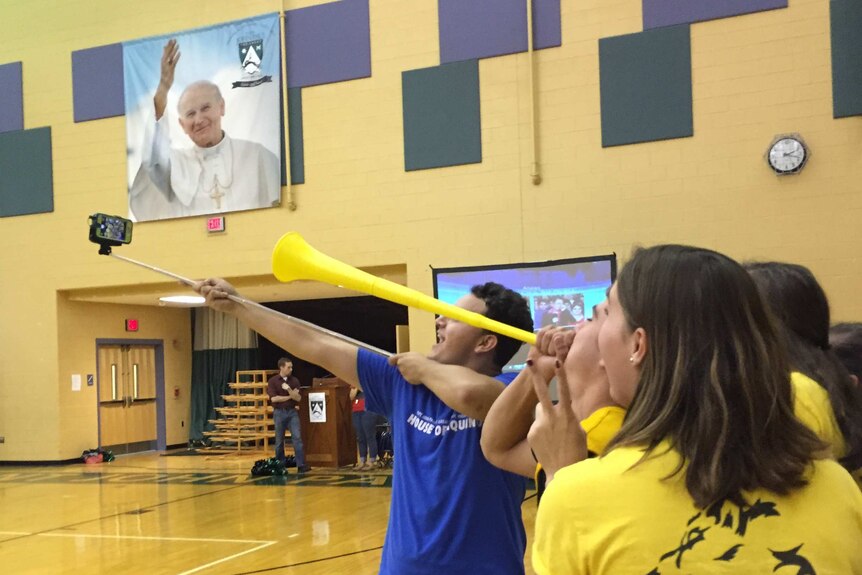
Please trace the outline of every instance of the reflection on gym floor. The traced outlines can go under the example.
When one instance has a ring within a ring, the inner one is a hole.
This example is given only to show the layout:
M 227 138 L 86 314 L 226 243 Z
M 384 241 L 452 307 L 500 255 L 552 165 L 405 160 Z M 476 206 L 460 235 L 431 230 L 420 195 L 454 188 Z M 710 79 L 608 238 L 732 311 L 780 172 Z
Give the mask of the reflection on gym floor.
M 109 464 L 30 467 L 0 467 L 0 562 L 4 574 L 206 574 L 229 574 L 272 573 L 370 575 L 377 573 L 389 512 L 391 469 L 364 471 L 316 468 L 310 473 L 297 475 L 294 468 L 286 476 L 252 477 L 249 472 L 255 457 L 220 456 L 166 457 L 151 453 L 119 457 Z M 526 499 L 522 507 L 529 540 L 535 515 L 535 498 Z

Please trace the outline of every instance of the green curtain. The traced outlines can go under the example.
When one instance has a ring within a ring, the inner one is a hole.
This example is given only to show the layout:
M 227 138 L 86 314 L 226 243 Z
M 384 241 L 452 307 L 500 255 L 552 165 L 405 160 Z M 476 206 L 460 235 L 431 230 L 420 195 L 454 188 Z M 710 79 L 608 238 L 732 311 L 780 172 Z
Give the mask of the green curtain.
M 208 308 L 194 309 L 194 346 L 192 364 L 191 415 L 189 435 L 191 440 L 205 439 L 204 432 L 215 428 L 208 420 L 217 418 L 216 407 L 222 407 L 224 402 L 221 396 L 231 392 L 227 384 L 236 380 L 236 371 L 241 370 L 257 369 L 259 365 L 259 352 L 257 344 L 257 334 L 244 326 L 234 318 Z

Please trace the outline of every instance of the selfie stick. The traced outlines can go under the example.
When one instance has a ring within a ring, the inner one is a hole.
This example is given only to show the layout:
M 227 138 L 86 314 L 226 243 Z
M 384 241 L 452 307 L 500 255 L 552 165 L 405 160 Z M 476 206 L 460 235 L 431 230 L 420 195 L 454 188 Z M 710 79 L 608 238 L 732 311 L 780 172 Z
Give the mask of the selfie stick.
M 288 320 L 294 323 L 327 335 L 385 357 L 391 357 L 392 353 L 330 330 L 321 327 L 314 324 L 277 311 L 237 295 L 227 293 L 227 298 L 237 303 L 255 307 Z M 192 280 L 157 267 L 129 258 L 112 253 L 108 245 L 105 254 L 101 248 L 99 254 L 108 255 L 126 262 L 136 265 L 172 278 L 190 287 L 194 287 L 196 283 Z

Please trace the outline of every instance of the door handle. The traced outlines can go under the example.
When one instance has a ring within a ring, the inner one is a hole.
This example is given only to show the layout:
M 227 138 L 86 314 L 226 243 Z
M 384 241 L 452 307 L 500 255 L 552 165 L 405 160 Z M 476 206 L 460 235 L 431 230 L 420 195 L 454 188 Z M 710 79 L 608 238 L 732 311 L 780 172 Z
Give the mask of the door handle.
M 132 400 L 139 398 L 139 371 L 137 362 L 133 366 L 133 391 Z

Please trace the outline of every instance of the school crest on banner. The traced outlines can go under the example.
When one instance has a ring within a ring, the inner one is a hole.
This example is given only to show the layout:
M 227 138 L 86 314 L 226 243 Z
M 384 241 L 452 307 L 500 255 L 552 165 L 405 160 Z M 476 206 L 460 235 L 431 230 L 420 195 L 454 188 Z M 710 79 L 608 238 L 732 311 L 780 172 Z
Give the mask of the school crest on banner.
M 322 392 L 313 392 L 308 394 L 309 408 L 309 421 L 312 423 L 326 423 L 326 394 Z
M 233 83 L 231 88 L 254 87 L 266 82 L 272 82 L 272 75 L 261 75 L 261 65 L 264 54 L 264 41 L 260 38 L 252 40 L 238 42 L 239 57 L 243 73 L 242 79 Z

